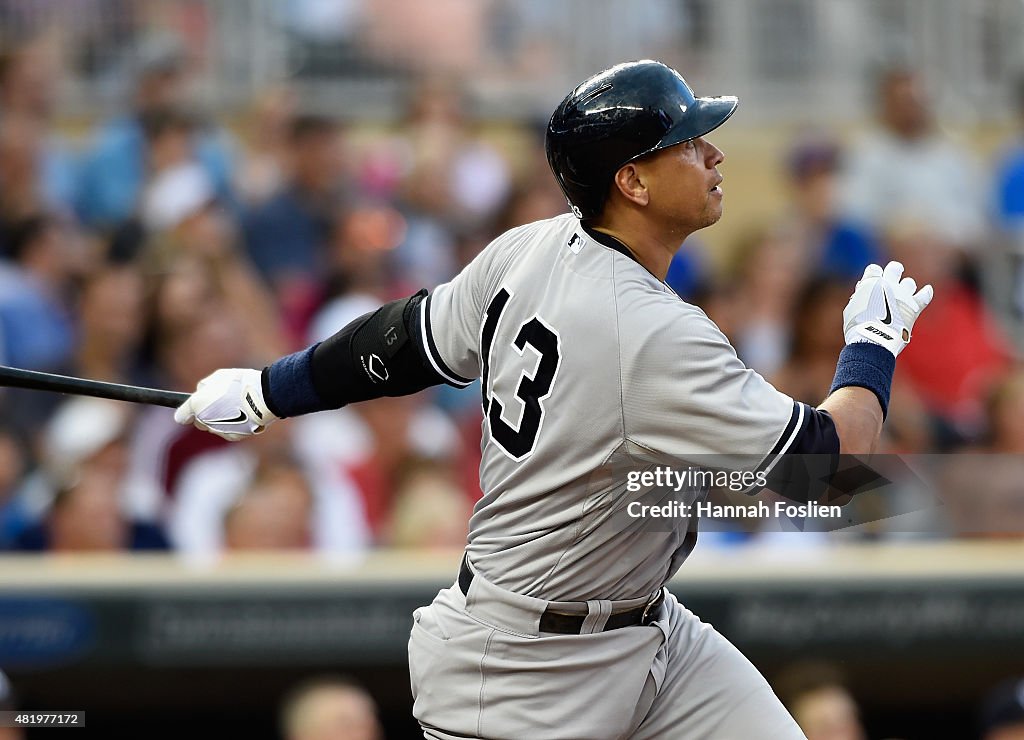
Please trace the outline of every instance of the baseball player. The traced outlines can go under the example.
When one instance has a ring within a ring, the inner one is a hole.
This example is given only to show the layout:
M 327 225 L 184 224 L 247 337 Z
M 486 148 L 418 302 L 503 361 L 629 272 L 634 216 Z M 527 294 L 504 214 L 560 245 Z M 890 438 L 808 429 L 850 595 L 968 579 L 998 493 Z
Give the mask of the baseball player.
M 753 455 L 764 470 L 786 453 L 867 453 L 875 447 L 886 411 L 895 361 L 933 292 L 902 276 L 902 265 L 868 266 L 844 313 L 845 348 L 839 358 L 831 394 L 818 408 L 795 402 L 742 364 L 725 337 L 700 309 L 683 301 L 663 282 L 673 254 L 689 234 L 716 222 L 722 214 L 721 153 L 706 137 L 736 111 L 736 97 L 696 98 L 679 73 L 653 60 L 613 66 L 577 86 L 554 111 L 545 137 L 548 160 L 573 212 L 511 230 L 495 239 L 451 282 L 390 304 L 347 325 L 331 338 L 262 369 L 226 369 L 209 376 L 176 414 L 176 419 L 234 440 L 258 433 L 275 420 L 382 396 L 407 394 L 442 382 L 461 387 L 480 377 L 484 410 L 480 500 L 471 519 L 467 548 L 456 582 L 415 614 L 408 650 L 415 714 L 427 738 L 541 739 L 668 738 L 802 738 L 802 733 L 757 670 L 722 636 L 687 610 L 663 587 L 695 545 L 692 522 L 656 527 L 641 518 L 626 527 L 604 526 L 625 497 L 626 481 L 600 473 L 639 461 L 692 459 L 700 455 Z

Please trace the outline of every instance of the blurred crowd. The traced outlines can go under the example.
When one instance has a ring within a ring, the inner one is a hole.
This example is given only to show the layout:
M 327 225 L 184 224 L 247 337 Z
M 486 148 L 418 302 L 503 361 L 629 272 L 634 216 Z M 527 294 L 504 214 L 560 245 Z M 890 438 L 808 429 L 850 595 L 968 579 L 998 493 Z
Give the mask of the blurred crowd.
M 870 737 L 883 737 L 889 740 L 898 740 L 879 728 L 869 732 L 862 718 L 858 702 L 851 692 L 842 670 L 838 665 L 826 662 L 805 660 L 788 665 L 773 678 L 772 685 L 777 694 L 809 740 L 866 740 Z M 969 736 L 985 740 L 1021 740 L 1024 736 L 1024 679 L 1018 676 L 1009 678 L 990 688 L 980 697 L 974 730 Z
M 385 733 L 377 700 L 363 685 L 348 676 L 332 674 L 312 674 L 287 688 L 277 705 L 278 733 L 274 736 L 286 740 L 383 740 Z M 785 666 L 772 677 L 772 687 L 809 740 L 866 740 L 870 737 L 900 740 L 886 730 L 884 713 L 870 723 L 865 720 L 842 669 L 837 664 L 811 660 L 801 660 Z M 982 690 L 975 703 L 973 729 L 969 736 L 984 740 L 1024 740 L 1024 676 L 1010 676 Z M 26 698 L 19 695 L 5 674 L 0 670 L 0 711 L 25 711 Z M 0 727 L 0 740 L 25 740 L 25 732 L 21 729 Z
M 493 238 L 512 226 L 564 213 L 567 206 L 544 162 L 542 127 L 531 121 L 504 122 L 514 146 L 490 136 L 452 80 L 424 78 L 399 122 L 361 136 L 336 119 L 307 111 L 287 84 L 267 91 L 239 118 L 212 118 L 194 103 L 195 73 L 184 44 L 170 36 L 146 39 L 135 58 L 130 96 L 82 136 L 68 136 L 60 118 L 60 55 L 53 38 L 44 34 L 9 40 L 0 50 L 0 364 L 186 391 L 218 367 L 257 367 L 323 338 L 384 302 L 448 280 Z M 667 281 L 684 298 L 700 305 L 732 340 L 743 360 L 799 400 L 815 404 L 825 397 L 842 343 L 841 314 L 853 285 L 867 263 L 899 258 L 918 281 L 934 284 L 936 296 L 899 363 L 883 450 L 908 454 L 959 451 L 1024 453 L 1024 385 L 1019 338 L 1024 292 L 1024 134 L 988 166 L 972 157 L 970 146 L 943 133 L 915 70 L 895 67 L 877 76 L 877 122 L 870 132 L 845 142 L 829 131 L 798 132 L 782 164 L 789 184 L 789 205 L 770 223 L 754 224 L 722 260 L 694 237 L 681 247 Z M 439 388 L 409 398 L 385 399 L 281 423 L 249 444 L 232 446 L 211 435 L 175 425 L 169 410 L 11 389 L 0 392 L 0 547 L 19 551 L 174 550 L 195 558 L 244 549 L 305 549 L 340 557 L 375 547 L 460 547 L 478 490 L 479 390 Z M 991 516 L 1024 524 L 1024 502 L 994 502 Z

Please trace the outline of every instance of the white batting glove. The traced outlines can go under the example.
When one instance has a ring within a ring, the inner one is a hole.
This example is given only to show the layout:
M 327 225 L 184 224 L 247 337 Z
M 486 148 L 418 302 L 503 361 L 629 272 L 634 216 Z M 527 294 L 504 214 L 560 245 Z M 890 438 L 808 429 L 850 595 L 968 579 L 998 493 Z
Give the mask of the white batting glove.
M 883 270 L 879 265 L 873 264 L 867 267 L 843 313 L 845 338 L 848 345 L 857 342 L 871 342 L 882 346 L 897 356 L 909 344 L 914 323 L 933 298 L 933 288 L 929 284 L 918 290 L 915 281 L 910 277 L 902 278 L 904 267 L 900 262 L 891 261 Z
M 263 432 L 267 426 L 278 418 L 268 408 L 263 397 L 260 371 L 252 369 L 220 369 L 200 381 L 196 391 L 175 411 L 174 420 L 181 425 L 193 424 L 196 428 L 213 433 L 229 441 L 238 441 Z

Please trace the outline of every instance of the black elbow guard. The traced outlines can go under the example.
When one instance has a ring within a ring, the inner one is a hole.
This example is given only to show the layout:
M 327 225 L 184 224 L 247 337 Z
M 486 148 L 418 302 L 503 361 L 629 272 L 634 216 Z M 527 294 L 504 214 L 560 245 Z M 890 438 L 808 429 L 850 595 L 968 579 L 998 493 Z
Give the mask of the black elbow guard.
M 410 297 L 392 302 L 359 318 L 317 346 L 312 355 L 311 368 L 314 389 L 327 406 L 335 408 L 350 403 L 388 396 L 403 396 L 442 383 L 443 379 L 427 361 L 415 329 L 420 308 L 427 294 L 425 289 Z

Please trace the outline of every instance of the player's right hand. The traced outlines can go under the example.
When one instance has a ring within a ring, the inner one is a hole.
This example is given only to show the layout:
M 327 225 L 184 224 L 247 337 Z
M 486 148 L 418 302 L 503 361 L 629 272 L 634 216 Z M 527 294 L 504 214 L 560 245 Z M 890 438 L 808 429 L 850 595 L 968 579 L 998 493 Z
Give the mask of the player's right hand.
M 230 441 L 237 441 L 261 433 L 277 418 L 268 408 L 263 397 L 260 371 L 252 369 L 220 369 L 200 381 L 196 390 L 174 413 L 175 422 L 184 425 L 192 424 L 198 429 L 210 432 Z
M 900 262 L 891 261 L 884 269 L 874 263 L 867 267 L 844 312 L 844 335 L 848 345 L 857 342 L 870 342 L 881 345 L 897 356 L 909 343 L 914 323 L 933 298 L 933 288 L 929 284 L 918 290 L 915 281 L 911 277 L 902 278 L 904 267 Z

